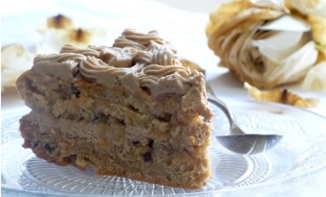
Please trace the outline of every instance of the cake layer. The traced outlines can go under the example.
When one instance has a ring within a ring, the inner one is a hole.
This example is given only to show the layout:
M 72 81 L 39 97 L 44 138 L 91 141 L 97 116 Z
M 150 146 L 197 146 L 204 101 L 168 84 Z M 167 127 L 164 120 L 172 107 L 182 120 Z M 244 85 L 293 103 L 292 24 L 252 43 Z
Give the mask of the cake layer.
M 182 113 L 180 103 L 181 96 L 168 94 L 161 97 L 154 102 L 146 90 L 139 91 L 132 96 L 120 86 L 109 89 L 96 83 L 91 83 L 81 79 L 70 83 L 48 76 L 46 83 L 41 76 L 35 75 L 31 72 L 26 72 L 21 78 L 18 87 L 24 95 L 26 104 L 34 110 L 22 119 L 20 129 L 25 140 L 24 147 L 31 148 L 37 156 L 59 165 L 72 164 L 84 170 L 87 166 L 95 167 L 97 174 L 116 175 L 149 182 L 191 189 L 201 188 L 210 177 L 210 167 L 206 149 L 209 143 L 211 124 L 196 112 L 186 111 Z
M 128 28 L 115 42 L 113 47 L 100 47 L 90 46 L 86 49 L 82 49 L 69 45 L 63 47 L 60 54 L 35 57 L 32 69 L 24 73 L 18 78 L 16 85 L 26 104 L 32 109 L 31 113 L 22 118 L 20 130 L 25 141 L 23 147 L 32 149 L 37 156 L 59 165 L 74 165 L 83 170 L 88 166 L 94 167 L 97 173 L 103 175 L 114 175 L 126 177 L 148 182 L 190 189 L 199 189 L 209 180 L 211 173 L 207 149 L 210 138 L 212 113 L 208 107 L 203 74 L 182 66 L 177 58 L 175 50 L 170 49 L 154 30 L 148 34 L 142 34 Z
M 49 116 L 44 117 L 43 113 L 33 112 L 21 119 L 21 125 L 22 135 L 25 139 L 24 148 L 31 148 L 37 156 L 59 165 L 66 165 L 71 164 L 83 170 L 88 166 L 96 168 L 96 173 L 102 175 L 114 175 L 132 178 L 138 180 L 191 189 L 201 188 L 210 176 L 209 161 L 204 147 L 194 147 L 197 155 L 191 154 L 187 149 L 177 149 L 162 143 L 154 138 L 142 137 L 130 134 L 123 133 L 122 125 L 119 123 L 108 125 L 104 123 L 95 123 L 84 120 L 79 121 L 77 125 L 75 120 L 61 119 Z

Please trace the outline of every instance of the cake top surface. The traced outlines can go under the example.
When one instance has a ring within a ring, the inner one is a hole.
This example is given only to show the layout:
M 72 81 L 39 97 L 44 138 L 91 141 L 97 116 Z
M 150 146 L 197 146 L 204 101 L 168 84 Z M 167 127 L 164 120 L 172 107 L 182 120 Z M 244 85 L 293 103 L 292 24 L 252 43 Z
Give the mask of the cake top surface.
M 170 86 L 170 91 L 182 93 L 186 93 L 187 89 L 186 85 L 192 72 L 181 64 L 175 50 L 171 49 L 164 39 L 160 37 L 157 31 L 151 31 L 147 34 L 141 33 L 133 29 L 125 29 L 121 35 L 115 41 L 112 47 L 100 46 L 90 46 L 87 48 L 79 48 L 72 45 L 66 45 L 61 49 L 60 54 L 44 55 L 38 55 L 34 60 L 34 65 L 32 69 L 36 72 L 45 72 L 50 75 L 55 73 L 60 78 L 72 77 L 79 73 L 84 78 L 109 87 L 120 85 L 124 86 L 131 91 L 146 87 L 150 89 L 166 76 L 166 83 L 170 80 L 178 80 L 182 83 L 184 87 L 179 86 L 178 90 Z M 60 66 L 60 70 L 56 67 Z
M 147 34 L 141 33 L 133 29 L 125 29 L 111 47 L 103 46 L 89 46 L 86 48 L 81 48 L 71 45 L 65 45 L 61 50 L 59 54 L 43 55 L 39 55 L 35 57 L 33 66 L 31 72 L 43 76 L 47 75 L 61 80 L 72 81 L 82 79 L 100 84 L 105 87 L 112 88 L 117 86 L 122 87 L 129 93 L 134 94 L 135 92 L 145 90 L 150 93 L 151 99 L 157 99 L 164 95 L 168 95 L 172 94 L 182 96 L 182 110 L 186 111 L 191 110 L 196 111 L 206 119 L 210 119 L 212 115 L 207 105 L 207 97 L 205 89 L 205 84 L 204 75 L 196 70 L 193 71 L 188 67 L 183 66 L 179 61 L 176 50 L 171 49 L 165 40 L 161 38 L 157 31 L 151 31 Z

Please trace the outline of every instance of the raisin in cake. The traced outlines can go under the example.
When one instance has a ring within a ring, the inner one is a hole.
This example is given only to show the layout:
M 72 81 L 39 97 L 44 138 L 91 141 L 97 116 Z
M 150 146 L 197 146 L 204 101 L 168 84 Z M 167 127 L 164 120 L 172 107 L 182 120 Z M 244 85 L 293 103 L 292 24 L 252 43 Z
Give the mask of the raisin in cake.
M 175 50 L 171 49 L 155 30 L 145 34 L 127 28 L 115 41 L 112 47 L 98 47 L 78 48 L 69 44 L 62 48 L 59 54 L 45 55 L 38 55 L 34 60 L 33 67 L 21 75 L 16 83 L 18 90 L 25 102 L 32 110 L 20 120 L 20 129 L 24 142 L 23 147 L 32 149 L 37 156 L 53 163 L 64 166 L 70 164 L 84 170 L 88 166 L 95 168 L 98 175 L 115 175 L 153 183 L 190 189 L 202 188 L 211 176 L 210 164 L 207 150 L 212 126 L 210 122 L 212 114 L 208 106 L 205 89 L 205 83 L 203 74 L 197 71 L 191 71 L 180 63 Z

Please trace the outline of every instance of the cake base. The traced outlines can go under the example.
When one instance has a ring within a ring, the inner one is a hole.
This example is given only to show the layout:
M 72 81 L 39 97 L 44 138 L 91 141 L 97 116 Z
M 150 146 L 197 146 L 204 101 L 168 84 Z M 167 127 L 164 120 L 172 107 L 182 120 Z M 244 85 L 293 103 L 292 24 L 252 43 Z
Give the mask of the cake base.
M 37 76 L 31 72 L 27 72 L 19 78 L 18 86 L 27 105 L 34 109 L 20 120 L 20 129 L 22 136 L 25 140 L 23 147 L 32 149 L 37 156 L 51 162 L 62 166 L 73 165 L 83 170 L 88 166 L 95 168 L 98 175 L 114 175 L 163 185 L 188 189 L 198 189 L 203 187 L 211 176 L 210 165 L 207 150 L 211 128 L 211 124 L 196 112 L 179 110 L 181 95 L 166 94 L 153 101 L 147 89 L 139 91 L 132 95 L 119 86 L 109 89 L 101 85 L 81 79 L 72 81 L 66 81 L 48 77 L 44 81 L 43 77 Z

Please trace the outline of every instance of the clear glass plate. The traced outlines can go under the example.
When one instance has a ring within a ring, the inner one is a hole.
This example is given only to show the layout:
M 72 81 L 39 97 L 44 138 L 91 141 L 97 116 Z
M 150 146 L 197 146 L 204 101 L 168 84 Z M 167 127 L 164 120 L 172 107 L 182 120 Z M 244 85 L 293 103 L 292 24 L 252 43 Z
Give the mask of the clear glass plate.
M 19 131 L 19 119 L 30 110 L 26 107 L 2 111 L 1 128 L 2 132 L 1 173 L 2 196 L 136 196 L 240 196 L 266 196 L 283 192 L 303 184 L 305 178 L 325 168 L 326 164 L 326 119 L 309 111 L 279 104 L 239 100 L 233 98 L 219 97 L 232 108 L 237 119 L 243 129 L 249 133 L 275 133 L 285 135 L 280 143 L 273 149 L 262 154 L 252 156 L 238 155 L 228 151 L 221 146 L 213 136 L 224 134 L 228 133 L 229 125 L 225 116 L 217 107 L 210 105 L 215 115 L 213 120 L 214 128 L 211 145 L 209 149 L 213 174 L 212 178 L 202 190 L 187 190 L 146 183 L 118 177 L 106 176 L 97 176 L 92 168 L 82 171 L 72 166 L 61 167 L 47 162 L 36 157 L 31 150 L 22 148 L 22 140 Z

